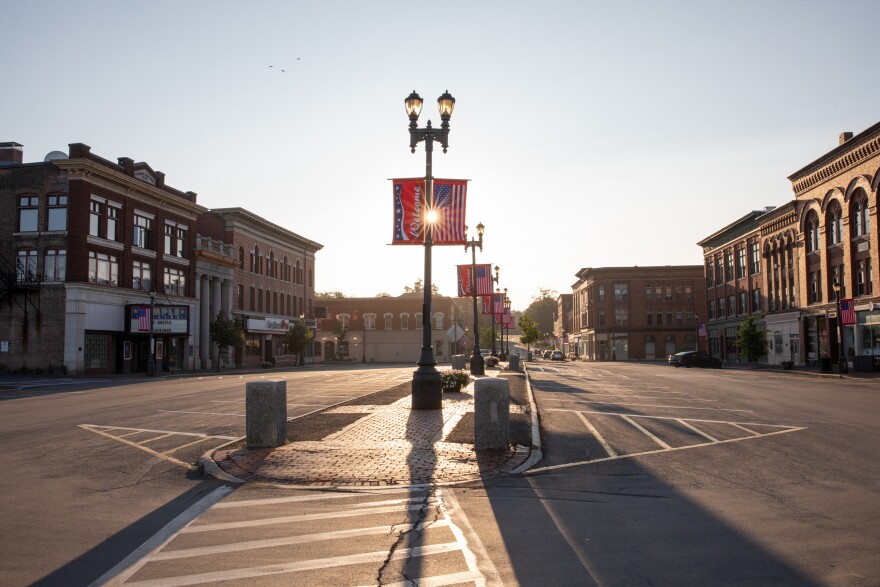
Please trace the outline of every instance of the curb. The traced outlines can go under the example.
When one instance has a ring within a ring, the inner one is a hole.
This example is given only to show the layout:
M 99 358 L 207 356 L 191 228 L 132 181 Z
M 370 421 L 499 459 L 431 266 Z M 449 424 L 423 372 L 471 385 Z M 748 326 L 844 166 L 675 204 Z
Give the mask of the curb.
M 528 470 L 543 459 L 540 435 L 540 427 L 539 416 L 536 401 L 531 386 L 527 368 L 525 363 L 523 363 L 523 369 L 526 379 L 526 387 L 529 399 L 531 416 L 531 427 L 532 443 L 530 456 L 524 463 L 508 474 L 522 474 Z

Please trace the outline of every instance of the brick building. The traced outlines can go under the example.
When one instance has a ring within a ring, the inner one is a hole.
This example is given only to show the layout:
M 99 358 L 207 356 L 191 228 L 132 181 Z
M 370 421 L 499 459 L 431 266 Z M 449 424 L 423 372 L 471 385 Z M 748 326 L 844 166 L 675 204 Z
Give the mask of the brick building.
M 42 162 L 23 163 L 23 145 L 10 142 L 0 143 L 0 314 L 0 370 L 38 370 L 85 375 L 145 371 L 152 331 L 157 369 L 192 368 L 191 318 L 196 304 L 193 288 L 193 228 L 197 215 L 204 211 L 193 192 L 183 192 L 166 185 L 164 174 L 124 156 L 113 162 L 92 154 L 89 146 L 80 143 L 70 144 L 68 154 L 54 150 Z M 150 291 L 155 292 L 152 313 Z
M 242 208 L 211 209 L 200 215 L 197 222 L 198 234 L 230 245 L 236 257 L 231 281 L 213 279 L 206 274 L 199 282 L 205 298 L 213 300 L 210 311 L 202 306 L 202 314 L 213 319 L 219 309 L 241 321 L 246 333 L 246 344 L 234 351 L 234 363 L 238 365 L 256 365 L 288 354 L 283 337 L 291 324 L 301 319 L 306 320 L 306 325 L 314 327 L 315 254 L 322 249 L 323 245 L 292 232 Z M 207 346 L 201 346 L 202 361 L 209 364 L 217 350 Z M 207 324 L 202 320 L 202 330 L 207 338 Z
M 727 361 L 739 361 L 735 340 L 737 328 L 748 315 L 767 333 L 767 356 L 762 360 L 770 364 L 792 363 L 814 365 L 823 357 L 836 364 L 842 355 L 855 369 L 870 370 L 880 358 L 880 298 L 872 288 L 879 278 L 877 258 L 878 242 L 877 192 L 880 181 L 880 122 L 855 136 L 851 133 L 840 134 L 838 146 L 790 176 L 795 199 L 779 207 L 752 212 L 698 243 L 703 249 L 708 300 L 707 313 L 711 352 Z M 839 284 L 839 298 L 853 300 L 857 324 L 839 326 L 835 284 Z M 838 331 L 842 331 L 842 343 L 838 341 Z
M 696 310 L 706 307 L 706 291 L 702 265 L 688 266 L 583 268 L 576 274 L 578 279 L 572 286 L 572 322 L 573 340 L 578 358 L 591 360 L 661 359 L 672 353 L 697 348 Z
M 573 332 L 572 313 L 572 294 L 560 294 L 557 298 L 557 308 L 554 314 L 554 329 L 553 333 L 554 339 L 554 347 L 563 351 L 567 356 L 576 354 L 574 347 L 571 343 L 571 333 Z
M 421 292 L 393 297 L 347 298 L 320 299 L 315 303 L 321 309 L 315 341 L 315 355 L 323 360 L 347 360 L 386 363 L 393 362 L 416 363 L 420 357 L 423 340 L 422 320 L 423 298 Z M 431 322 L 434 360 L 438 363 L 448 363 L 453 354 L 465 354 L 467 349 L 463 339 L 456 339 L 451 330 L 455 324 L 459 332 L 466 331 L 473 326 L 472 299 L 434 296 L 431 303 L 433 314 Z M 337 339 L 337 321 L 348 330 L 344 342 Z

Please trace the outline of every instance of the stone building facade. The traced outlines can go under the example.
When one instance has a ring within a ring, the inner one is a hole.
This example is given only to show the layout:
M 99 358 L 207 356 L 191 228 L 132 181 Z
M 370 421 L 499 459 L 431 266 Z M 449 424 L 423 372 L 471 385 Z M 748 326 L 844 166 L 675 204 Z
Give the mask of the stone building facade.
M 675 352 L 695 349 L 697 344 L 697 310 L 706 307 L 706 290 L 702 265 L 681 266 L 583 268 L 576 274 L 578 279 L 572 286 L 572 327 L 577 356 L 585 360 L 661 359 Z

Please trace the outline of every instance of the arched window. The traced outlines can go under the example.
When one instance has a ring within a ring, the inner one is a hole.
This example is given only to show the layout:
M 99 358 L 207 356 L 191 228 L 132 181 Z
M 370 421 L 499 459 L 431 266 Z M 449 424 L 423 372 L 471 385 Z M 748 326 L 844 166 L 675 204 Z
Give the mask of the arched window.
M 818 217 L 815 211 L 810 211 L 805 224 L 805 235 L 806 249 L 808 253 L 818 251 L 819 249 L 819 228 Z
M 853 194 L 853 199 L 851 221 L 851 237 L 857 237 L 869 234 L 870 230 L 870 221 L 867 197 L 863 189 L 859 189 Z
M 296 262 L 294 278 L 294 283 L 298 284 L 302 284 L 301 273 L 301 266 L 299 260 L 296 261 Z
M 401 326 L 401 330 L 405 330 L 409 329 L 409 314 L 407 313 L 402 313 L 400 316 Z
M 268 256 L 267 263 L 266 272 L 268 277 L 275 278 L 277 277 L 276 272 L 274 251 L 270 251 Z
M 251 273 L 260 274 L 260 260 L 259 256 L 260 254 L 259 247 L 255 245 L 252 250 L 251 255 L 250 263 L 252 267 L 250 269 Z
M 839 244 L 842 240 L 842 217 L 839 205 L 836 202 L 830 206 L 826 216 L 826 223 L 827 245 L 832 245 Z
M 350 316 L 349 314 L 337 314 L 337 321 L 341 324 L 342 328 L 347 329 L 349 328 L 349 324 Z
M 438 313 L 434 313 L 433 318 L 434 324 L 434 328 L 439 330 L 443 328 L 444 313 Z
M 422 322 L 423 318 L 423 314 L 421 313 L 415 313 L 415 327 L 418 331 L 419 330 L 423 329 L 423 325 Z
M 364 330 L 375 330 L 376 322 L 376 314 L 371 313 L 369 314 L 364 314 L 363 319 L 364 317 Z
M 384 328 L 387 330 L 391 330 L 393 327 L 393 315 L 390 313 L 385 313 L 384 316 Z
M 285 254 L 282 261 L 282 271 L 281 280 L 288 282 L 290 281 L 289 268 L 289 264 L 288 259 L 286 254 Z
M 245 266 L 245 253 L 243 247 L 239 247 L 239 268 L 244 270 Z

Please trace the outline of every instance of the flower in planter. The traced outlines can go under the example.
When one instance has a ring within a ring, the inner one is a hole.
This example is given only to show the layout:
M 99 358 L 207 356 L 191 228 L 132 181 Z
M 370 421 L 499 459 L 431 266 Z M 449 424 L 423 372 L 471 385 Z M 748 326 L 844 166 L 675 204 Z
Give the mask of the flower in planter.
M 441 376 L 441 386 L 445 389 L 452 389 L 465 386 L 470 382 L 470 376 L 468 372 L 463 370 L 447 370 Z

